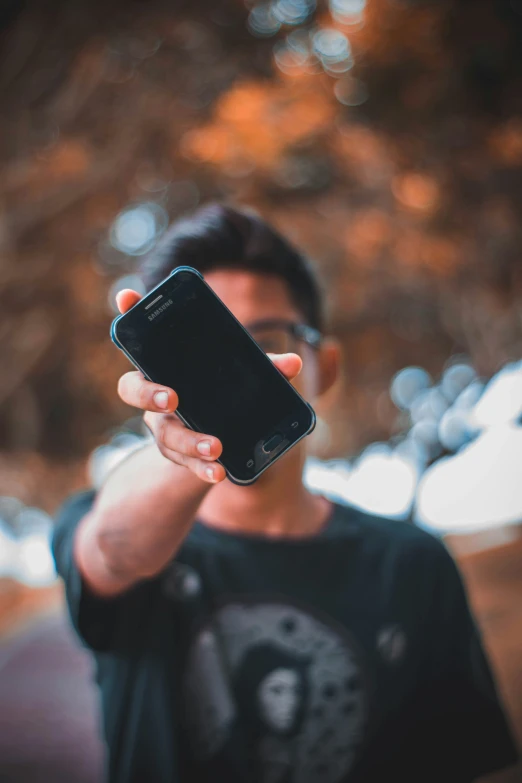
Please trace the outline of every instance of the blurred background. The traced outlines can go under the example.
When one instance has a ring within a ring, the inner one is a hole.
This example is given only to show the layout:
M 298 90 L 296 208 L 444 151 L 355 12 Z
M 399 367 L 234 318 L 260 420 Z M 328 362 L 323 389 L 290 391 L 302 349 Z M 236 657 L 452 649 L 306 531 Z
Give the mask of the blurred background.
M 102 758 L 90 663 L 69 632 L 49 548 L 53 513 L 71 491 L 102 481 L 106 470 L 144 438 L 141 421 L 117 399 L 116 380 L 128 366 L 108 338 L 117 290 L 141 285 L 134 275 L 141 257 L 152 249 L 169 222 L 213 198 L 254 206 L 315 260 L 328 296 L 330 327 L 345 349 L 342 379 L 321 406 L 306 476 L 308 486 L 371 511 L 422 526 L 445 538 L 462 569 L 515 731 L 522 737 L 522 0 L 147 0 L 4 0 L 0 8 L 0 274 L 2 367 L 0 397 L 0 778 L 4 781 L 99 781 Z M 493 780 L 522 781 L 522 766 Z

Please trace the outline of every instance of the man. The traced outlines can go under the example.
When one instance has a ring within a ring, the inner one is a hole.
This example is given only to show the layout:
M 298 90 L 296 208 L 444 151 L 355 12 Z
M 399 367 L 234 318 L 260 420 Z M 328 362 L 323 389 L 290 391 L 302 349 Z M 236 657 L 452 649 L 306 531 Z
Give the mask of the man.
M 76 630 L 95 655 L 109 756 L 109 779 L 114 783 L 256 783 L 368 783 L 387 780 L 421 783 L 466 783 L 487 772 L 514 762 L 516 753 L 456 566 L 441 543 L 413 526 L 370 516 L 309 493 L 302 482 L 306 443 L 302 442 L 247 488 L 230 483 L 217 459 L 222 447 L 215 437 L 186 430 L 176 418 L 177 391 L 155 385 L 132 371 L 120 379 L 119 394 L 129 405 L 142 409 L 154 439 L 114 468 L 99 491 L 79 493 L 68 501 L 59 514 L 53 548 Z M 312 402 L 333 385 L 337 372 L 339 351 L 335 341 L 323 337 L 322 300 L 314 277 L 302 256 L 254 214 L 213 205 L 171 229 L 141 271 L 149 290 L 179 265 L 194 265 L 305 398 Z M 117 299 L 122 313 L 138 301 L 139 294 L 125 289 Z

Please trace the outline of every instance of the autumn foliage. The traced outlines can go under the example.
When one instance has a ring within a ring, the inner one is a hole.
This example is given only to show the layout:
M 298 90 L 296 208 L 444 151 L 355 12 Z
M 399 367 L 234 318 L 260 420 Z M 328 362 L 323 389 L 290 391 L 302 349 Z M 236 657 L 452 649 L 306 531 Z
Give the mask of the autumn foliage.
M 344 378 L 320 411 L 330 428 L 319 428 L 315 446 L 319 454 L 349 454 L 371 439 L 389 437 L 397 423 L 386 389 L 395 370 L 416 362 L 437 373 L 451 354 L 466 353 L 485 376 L 521 353 L 522 17 L 511 2 L 368 0 L 363 24 L 347 26 L 330 16 L 326 2 L 297 30 L 283 26 L 275 37 L 255 38 L 247 27 L 248 8 L 239 0 L 180 2 L 28 2 L 5 14 L 0 59 L 0 103 L 3 121 L 0 147 L 2 219 L 0 225 L 3 371 L 0 377 L 0 433 L 3 452 L 16 460 L 80 460 L 129 414 L 115 394 L 117 378 L 126 365 L 107 338 L 111 316 L 107 293 L 116 278 L 135 269 L 137 259 L 113 254 L 106 238 L 113 219 L 127 205 L 151 200 L 161 204 L 171 219 L 209 199 L 224 198 L 254 205 L 316 259 L 329 296 L 332 330 L 341 338 L 345 351 Z M 353 67 L 345 72 L 322 68 L 306 39 L 319 29 L 343 31 L 350 43 Z

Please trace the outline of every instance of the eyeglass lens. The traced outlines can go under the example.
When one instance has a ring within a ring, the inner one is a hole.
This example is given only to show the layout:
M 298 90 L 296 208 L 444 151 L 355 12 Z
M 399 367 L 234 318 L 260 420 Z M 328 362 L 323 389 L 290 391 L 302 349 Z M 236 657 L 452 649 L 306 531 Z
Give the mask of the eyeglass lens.
M 249 331 L 260 347 L 267 353 L 279 353 L 298 352 L 299 346 L 299 341 L 287 331 L 281 328 L 277 328 L 273 327 L 269 328 L 253 328 Z

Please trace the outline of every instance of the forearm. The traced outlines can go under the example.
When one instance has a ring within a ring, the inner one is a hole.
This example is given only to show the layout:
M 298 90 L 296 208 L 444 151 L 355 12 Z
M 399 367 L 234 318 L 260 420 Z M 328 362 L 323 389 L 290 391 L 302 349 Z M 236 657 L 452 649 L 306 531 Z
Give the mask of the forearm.
M 172 559 L 188 532 L 202 500 L 210 487 L 184 468 L 177 465 L 164 457 L 154 443 L 132 454 L 110 473 L 98 494 L 93 509 L 80 523 L 75 542 L 75 557 L 83 577 L 96 592 L 109 595 L 119 593 L 141 579 L 155 575 Z

